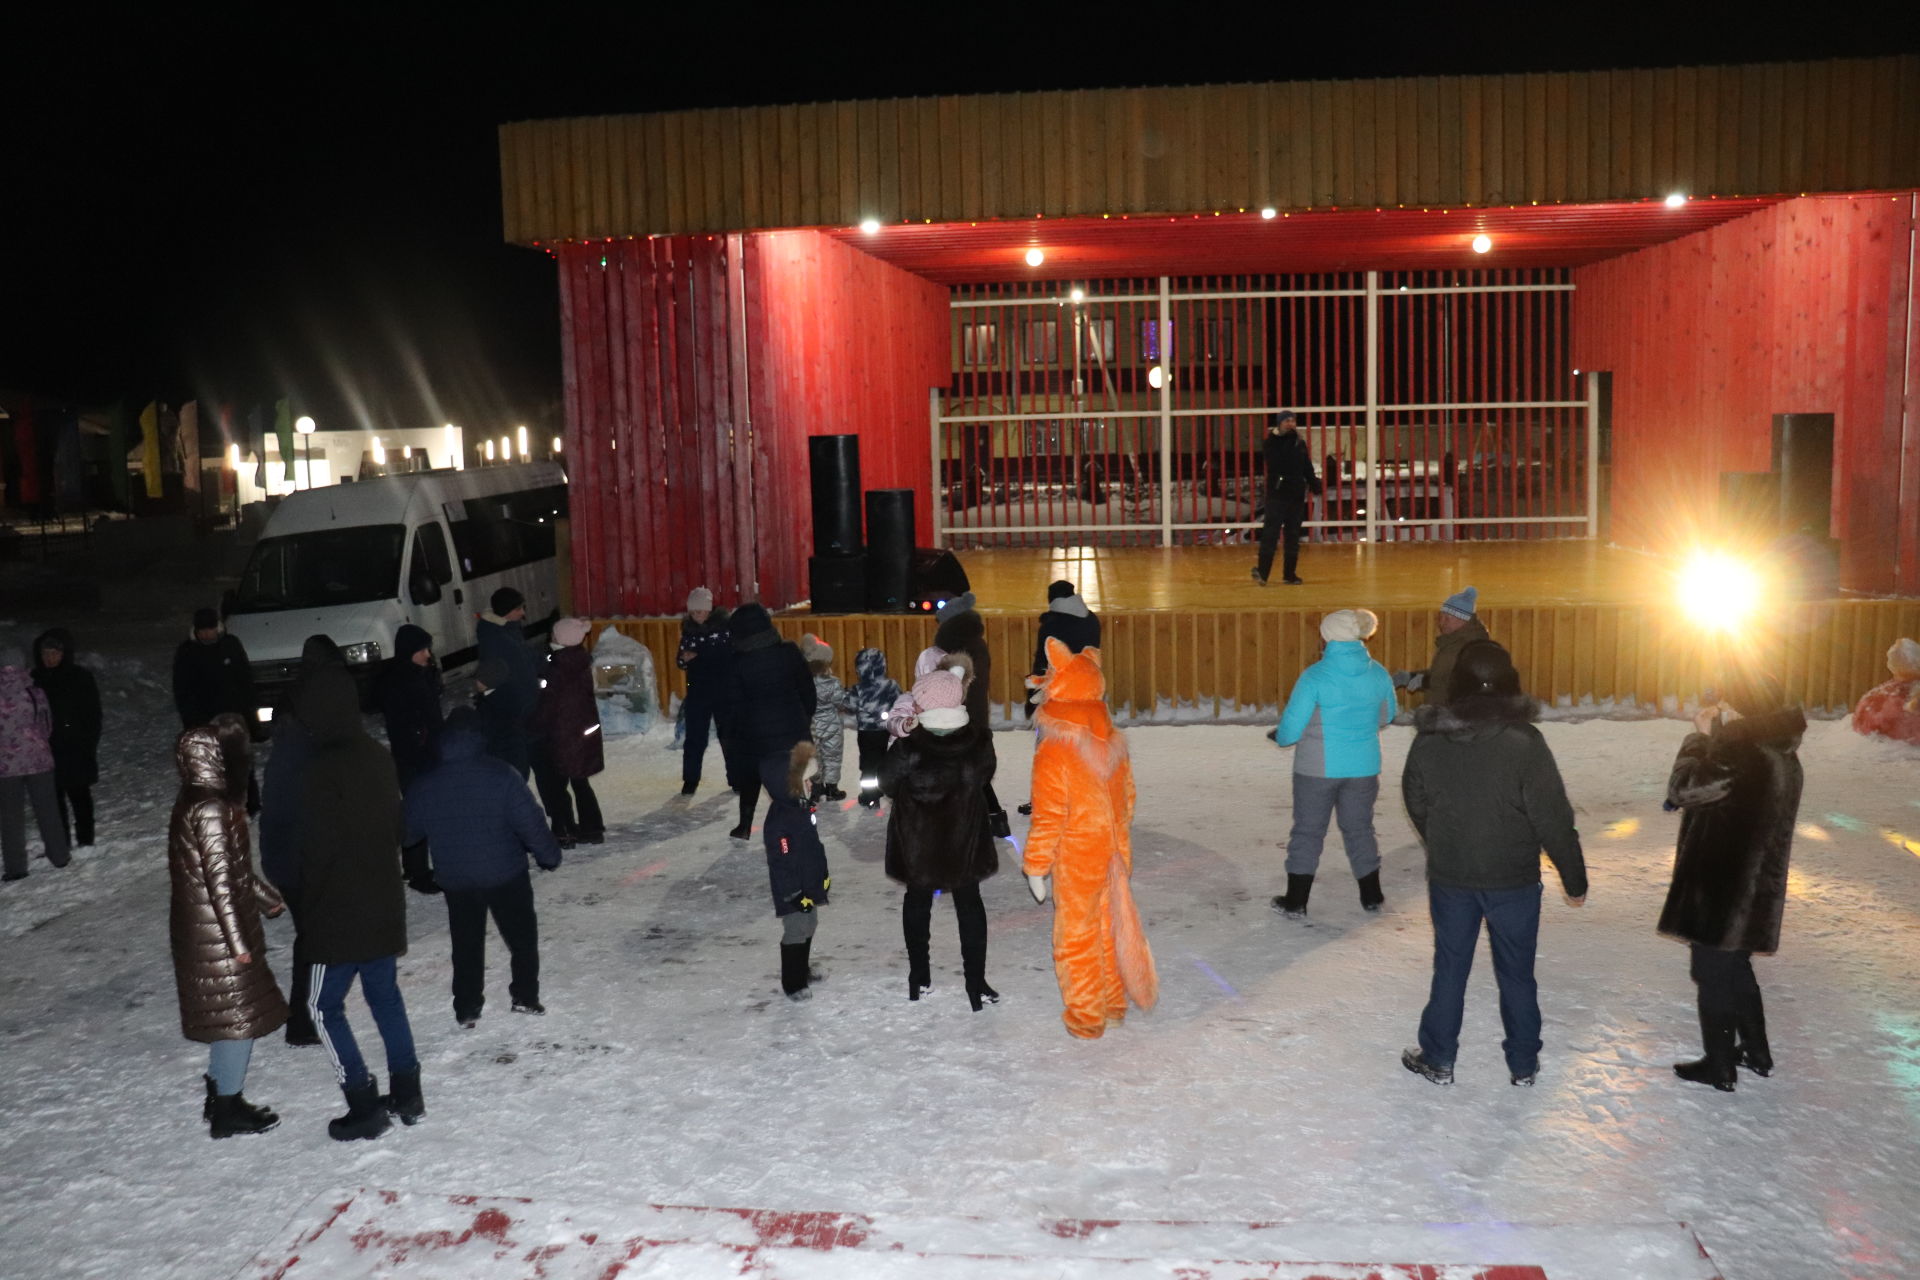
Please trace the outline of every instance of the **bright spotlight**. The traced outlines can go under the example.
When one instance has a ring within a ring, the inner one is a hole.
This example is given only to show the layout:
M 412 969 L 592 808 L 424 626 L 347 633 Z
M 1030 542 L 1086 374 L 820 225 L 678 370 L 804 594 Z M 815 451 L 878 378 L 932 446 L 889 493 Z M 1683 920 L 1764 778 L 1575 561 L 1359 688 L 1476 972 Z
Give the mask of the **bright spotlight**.
M 487 461 L 493 461 L 495 457 L 495 446 L 493 440 L 489 439 L 485 441 L 484 454 Z
M 559 455 L 563 450 L 563 439 L 560 435 L 553 436 L 552 447 L 552 452 Z
M 1484 254 L 1490 251 L 1492 244 L 1491 238 L 1485 234 L 1480 234 L 1475 236 L 1471 243 L 1473 251 L 1480 254 Z
M 1681 570 L 1678 581 L 1679 604 L 1690 620 L 1703 629 L 1717 631 L 1734 631 L 1744 627 L 1757 608 L 1761 595 L 1761 581 L 1753 565 L 1735 556 L 1719 551 L 1697 551 L 1689 558 Z
M 1031 267 L 1038 267 L 1043 264 L 1045 257 L 1044 251 L 1036 247 L 1028 250 L 1025 255 L 1025 262 Z
M 1070 301 L 1077 304 L 1085 301 L 1085 291 L 1077 287 L 1070 290 Z
M 527 428 L 522 425 L 517 428 L 517 443 L 519 456 L 524 460 L 529 457 L 529 440 Z
M 316 423 L 312 417 L 303 415 L 296 420 L 294 429 L 301 434 L 312 434 L 316 429 Z
M 870 235 L 876 234 L 881 228 L 880 222 L 873 218 L 865 218 L 859 224 L 859 229 L 864 233 Z
M 1685 206 L 1688 201 L 1688 197 L 1684 193 L 1674 192 L 1664 198 L 1665 207 L 1678 209 Z
M 1260 214 L 1261 218 L 1269 220 L 1277 217 L 1277 209 L 1270 207 L 1261 208 Z
M 371 442 L 371 451 L 373 463 L 377 466 L 384 466 L 387 460 L 385 448 L 379 437 L 375 436 Z
M 231 470 L 238 472 L 241 467 L 241 451 L 238 443 L 229 444 L 228 455 L 228 462 Z
M 1156 390 L 1160 389 L 1164 386 L 1166 378 L 1162 365 L 1157 364 L 1150 367 L 1147 374 L 1147 379 L 1150 387 Z

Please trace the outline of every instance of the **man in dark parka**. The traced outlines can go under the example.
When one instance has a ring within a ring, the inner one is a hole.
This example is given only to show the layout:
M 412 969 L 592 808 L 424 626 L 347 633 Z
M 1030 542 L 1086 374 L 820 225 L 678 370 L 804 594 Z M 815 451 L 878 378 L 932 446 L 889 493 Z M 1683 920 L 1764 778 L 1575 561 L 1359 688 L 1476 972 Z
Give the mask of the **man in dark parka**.
M 763 605 L 747 602 L 733 613 L 730 630 L 733 655 L 724 692 L 722 722 L 729 728 L 723 742 L 730 783 L 739 794 L 739 823 L 729 834 L 740 840 L 748 839 L 765 776 L 785 777 L 788 756 L 795 743 L 811 742 L 811 719 L 818 701 L 812 675 L 796 644 L 782 639 Z
M 1765 1077 L 1773 1068 L 1762 999 L 1751 965 L 1751 954 L 1777 951 L 1786 896 L 1790 850 L 1804 778 L 1796 750 L 1807 725 L 1801 709 L 1787 705 L 1779 685 L 1767 676 L 1740 676 L 1729 682 L 1725 702 L 1701 710 L 1673 765 L 1666 807 L 1682 812 L 1672 883 L 1658 925 L 1660 932 L 1690 943 L 1705 1057 L 1674 1065 L 1680 1078 L 1732 1092 L 1739 1065 Z
M 33 644 L 33 680 L 46 694 L 53 721 L 50 743 L 55 765 L 55 783 L 62 820 L 72 844 L 84 848 L 94 843 L 95 827 L 91 789 L 99 777 L 97 750 L 102 731 L 102 708 L 97 684 L 91 672 L 77 665 L 74 640 L 69 630 L 57 626 L 42 634 Z

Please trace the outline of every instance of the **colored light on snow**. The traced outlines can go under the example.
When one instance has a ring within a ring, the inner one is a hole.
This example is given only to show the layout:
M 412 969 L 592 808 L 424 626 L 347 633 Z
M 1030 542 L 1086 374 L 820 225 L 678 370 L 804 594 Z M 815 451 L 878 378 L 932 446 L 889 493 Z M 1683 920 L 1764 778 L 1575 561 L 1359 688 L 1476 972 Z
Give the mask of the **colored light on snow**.
M 1835 812 L 1830 812 L 1824 815 L 1828 824 L 1850 832 L 1860 833 L 1865 832 L 1869 829 L 1867 824 L 1860 820 L 1849 815 Z
M 1217 972 L 1203 960 L 1196 956 L 1191 956 L 1192 964 L 1226 993 L 1237 998 L 1240 993 Z
M 1895 846 L 1920 857 L 1920 841 L 1888 828 L 1881 831 L 1883 839 Z
M 1625 818 L 1610 823 L 1603 829 L 1608 836 L 1614 838 L 1626 838 L 1632 836 L 1640 830 L 1641 824 L 1640 820 L 1636 818 Z
M 1743 628 L 1757 607 L 1761 596 L 1760 578 L 1751 564 L 1724 552 L 1700 551 L 1693 554 L 1682 569 L 1678 582 L 1679 603 L 1690 620 L 1703 629 L 1730 632 Z
M 1832 836 L 1824 828 L 1812 823 L 1803 823 L 1798 825 L 1796 829 L 1797 833 L 1804 838 L 1824 843 L 1832 843 Z

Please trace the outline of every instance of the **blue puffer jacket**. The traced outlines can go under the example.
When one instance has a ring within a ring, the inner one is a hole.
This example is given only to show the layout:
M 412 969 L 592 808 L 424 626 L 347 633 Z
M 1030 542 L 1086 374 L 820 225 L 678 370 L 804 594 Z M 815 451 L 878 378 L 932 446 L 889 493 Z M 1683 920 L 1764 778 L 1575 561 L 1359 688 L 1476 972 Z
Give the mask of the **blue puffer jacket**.
M 1288 700 L 1274 740 L 1281 746 L 1296 745 L 1294 772 L 1308 776 L 1338 778 L 1378 776 L 1381 766 L 1378 730 L 1392 721 L 1397 709 L 1392 679 L 1384 667 L 1371 659 L 1362 641 L 1338 641 L 1327 644 L 1321 659 L 1304 670 Z
M 444 890 L 492 889 L 525 872 L 529 853 L 546 870 L 560 865 L 561 851 L 528 787 L 508 764 L 486 753 L 484 738 L 470 712 L 460 711 L 451 717 L 441 743 L 441 762 L 417 778 L 406 795 L 405 810 L 409 843 L 428 840 L 434 878 Z
M 902 692 L 898 683 L 888 677 L 884 652 L 877 648 L 863 648 L 855 655 L 855 668 L 858 680 L 850 693 L 850 705 L 855 714 L 857 730 L 867 731 L 885 730 L 888 713 L 901 696 Z

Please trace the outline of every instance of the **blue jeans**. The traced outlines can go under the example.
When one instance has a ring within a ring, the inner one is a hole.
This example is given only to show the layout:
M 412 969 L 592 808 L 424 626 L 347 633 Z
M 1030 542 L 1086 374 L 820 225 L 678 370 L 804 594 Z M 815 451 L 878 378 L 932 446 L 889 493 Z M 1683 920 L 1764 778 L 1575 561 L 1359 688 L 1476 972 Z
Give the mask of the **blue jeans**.
M 1429 884 L 1429 899 L 1434 938 L 1434 964 L 1430 995 L 1419 1025 L 1419 1045 L 1424 1059 L 1437 1066 L 1450 1067 L 1455 1060 L 1464 1010 L 1464 998 L 1482 919 L 1486 921 L 1504 1031 L 1503 1049 L 1511 1076 L 1528 1076 L 1537 1069 L 1541 1026 L 1534 967 L 1542 894 L 1541 885 L 1505 890 L 1472 890 Z
M 241 1040 L 219 1040 L 209 1043 L 209 1064 L 207 1073 L 215 1083 L 215 1092 L 222 1096 L 231 1096 L 242 1092 L 254 1044 L 253 1039 Z
M 370 962 L 314 966 L 310 1009 L 342 1088 L 351 1089 L 367 1082 L 370 1076 L 345 1014 L 345 999 L 356 977 L 361 981 L 362 993 L 370 1009 L 384 1045 L 389 1074 L 416 1070 L 419 1065 L 404 1003 L 397 984 L 397 956 L 388 956 Z

